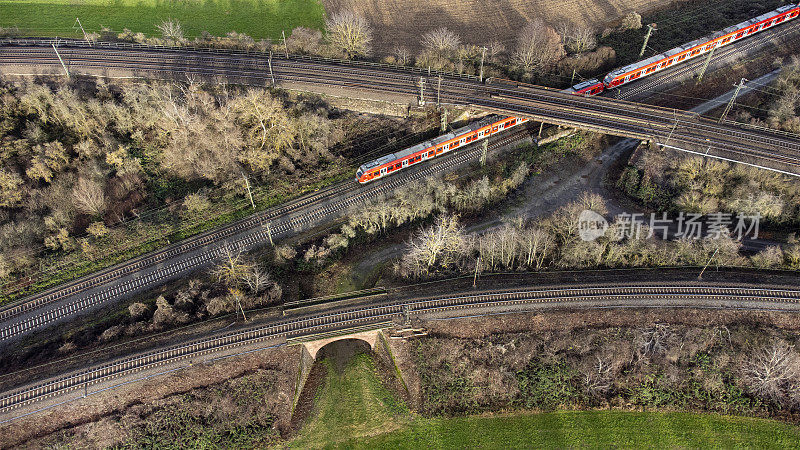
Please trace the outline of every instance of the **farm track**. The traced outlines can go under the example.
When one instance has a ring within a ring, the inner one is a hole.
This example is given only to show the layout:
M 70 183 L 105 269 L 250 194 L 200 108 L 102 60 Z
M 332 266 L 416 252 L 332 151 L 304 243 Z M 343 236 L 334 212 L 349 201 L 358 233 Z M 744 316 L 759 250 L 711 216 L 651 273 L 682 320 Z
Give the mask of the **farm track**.
M 800 141 L 797 136 L 707 121 L 692 113 L 637 104 L 614 99 L 577 97 L 551 90 L 502 80 L 482 85 L 474 76 L 458 76 L 371 63 L 356 63 L 305 57 L 278 58 L 256 53 L 147 47 L 142 45 L 102 43 L 90 48 L 84 41 L 12 40 L 0 40 L 0 67 L 32 66 L 60 70 L 60 64 L 51 45 L 58 43 L 60 53 L 72 72 L 123 71 L 134 76 L 175 79 L 197 76 L 212 80 L 264 86 L 275 82 L 310 87 L 333 87 L 384 95 L 399 95 L 409 98 L 419 98 L 421 88 L 423 101 L 466 105 L 566 126 L 648 140 L 664 145 L 686 147 L 709 156 L 734 159 L 746 163 L 800 174 Z M 474 157 L 478 151 L 474 149 L 405 174 L 362 187 L 353 182 L 346 182 L 209 232 L 25 299 L 0 310 L 0 344 L 115 299 L 141 292 L 207 265 L 220 254 L 222 244 L 248 249 L 265 242 L 269 232 L 276 238 L 344 212 L 347 208 L 406 183 L 452 167 Z M 346 200 L 329 204 L 341 195 Z
M 399 289 L 389 293 L 389 298 L 382 302 L 357 306 L 346 306 L 305 314 L 287 313 L 287 318 L 240 330 L 219 333 L 205 338 L 121 358 L 18 388 L 0 395 L 0 412 L 7 416 L 16 408 L 92 386 L 132 374 L 185 360 L 197 359 L 211 353 L 254 345 L 261 342 L 297 338 L 309 335 L 395 322 L 399 324 L 410 318 L 424 318 L 432 315 L 457 317 L 489 308 L 494 311 L 521 312 L 556 307 L 584 307 L 603 308 L 660 306 L 679 307 L 731 308 L 782 311 L 800 311 L 800 289 L 773 287 L 744 287 L 733 284 L 672 282 L 652 285 L 646 283 L 584 286 L 568 285 L 564 286 L 506 289 L 496 289 L 480 292 L 470 289 L 465 292 L 445 295 L 403 297 Z

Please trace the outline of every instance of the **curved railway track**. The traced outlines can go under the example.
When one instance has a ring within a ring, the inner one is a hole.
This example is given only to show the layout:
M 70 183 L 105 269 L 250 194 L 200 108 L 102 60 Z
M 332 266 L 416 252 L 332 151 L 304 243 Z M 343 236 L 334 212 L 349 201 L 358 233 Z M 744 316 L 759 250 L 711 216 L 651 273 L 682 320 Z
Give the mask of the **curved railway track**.
M 240 330 L 220 333 L 205 338 L 121 358 L 15 389 L 0 395 L 0 412 L 7 413 L 19 407 L 149 369 L 214 353 L 257 344 L 261 342 L 301 337 L 307 335 L 399 320 L 410 316 L 423 318 L 431 314 L 450 316 L 479 311 L 483 308 L 520 312 L 546 307 L 577 306 L 598 308 L 663 306 L 683 307 L 727 308 L 800 311 L 800 290 L 789 288 L 746 288 L 742 286 L 695 283 L 666 283 L 657 285 L 632 285 L 558 286 L 550 288 L 526 288 L 401 299 L 390 299 L 382 303 L 352 307 L 346 307 L 301 315 Z
M 134 293 L 156 284 L 162 284 L 179 275 L 194 271 L 206 266 L 219 257 L 223 249 L 220 243 L 239 249 L 246 250 L 269 241 L 269 232 L 274 239 L 288 235 L 296 230 L 310 226 L 321 219 L 341 216 L 348 208 L 391 191 L 403 185 L 461 165 L 480 156 L 481 148 L 474 145 L 465 150 L 414 168 L 398 175 L 362 186 L 353 180 L 346 181 L 210 232 L 204 233 L 166 248 L 56 288 L 0 310 L 0 343 L 15 338 L 69 316 L 83 312 L 115 297 Z M 501 147 L 525 136 L 524 130 L 517 129 L 504 136 L 499 136 L 490 143 L 491 148 Z M 91 290 L 118 280 L 119 284 L 97 291 Z M 132 277 L 139 272 L 159 265 L 163 268 L 143 273 L 138 277 Z M 60 300 L 67 300 L 52 308 L 44 308 Z M 185 255 L 182 260 L 166 263 Z
M 651 140 L 663 144 L 694 147 L 711 156 L 724 155 L 764 167 L 779 166 L 800 175 L 800 140 L 795 136 L 700 120 L 695 114 L 612 99 L 577 97 L 546 89 L 514 83 L 481 84 L 472 76 L 457 76 L 371 63 L 357 63 L 310 58 L 272 58 L 272 75 L 266 55 L 254 53 L 146 47 L 140 45 L 103 43 L 91 48 L 82 41 L 59 41 L 59 50 L 74 71 L 88 68 L 129 71 L 142 76 L 169 75 L 173 77 L 201 76 L 256 85 L 271 84 L 273 75 L 278 83 L 298 83 L 307 86 L 329 86 L 417 98 L 420 84 L 424 87 L 423 100 L 474 106 L 568 126 Z M 96 306 L 108 300 L 141 291 L 208 264 L 219 253 L 219 243 L 233 240 L 228 244 L 249 248 L 267 239 L 265 227 L 269 225 L 274 238 L 330 215 L 341 214 L 346 207 L 388 191 L 401 184 L 453 166 L 443 161 L 435 162 L 429 167 L 362 188 L 353 183 L 343 183 L 282 206 L 215 230 L 23 300 L 0 311 L 0 344 L 28 332 Z M 60 70 L 60 64 L 48 40 L 0 40 L 0 66 L 51 66 Z M 453 156 L 460 162 L 475 156 L 474 150 Z M 347 200 L 336 204 L 325 204 L 343 194 Z
M 674 128 L 677 111 L 634 104 L 618 100 L 594 98 L 578 98 L 555 91 L 533 87 L 519 89 L 520 84 L 510 87 L 480 85 L 473 77 L 459 77 L 439 75 L 429 76 L 423 71 L 382 65 L 349 63 L 321 60 L 272 58 L 273 74 L 269 73 L 267 57 L 252 53 L 168 49 L 106 43 L 98 48 L 88 47 L 84 41 L 62 41 L 61 55 L 74 69 L 87 68 L 131 71 L 142 76 L 158 73 L 187 76 L 206 76 L 259 85 L 270 84 L 273 76 L 278 82 L 344 88 L 393 95 L 418 96 L 420 83 L 425 87 L 423 96 L 426 101 L 436 101 L 437 97 L 447 103 L 489 106 L 486 102 L 493 96 L 513 96 L 528 106 L 515 103 L 502 104 L 504 111 L 558 124 L 662 142 L 668 141 L 701 147 L 713 156 L 710 150 L 757 161 L 761 166 L 779 165 L 790 172 L 800 174 L 800 165 L 797 138 L 728 124 L 710 128 L 712 122 L 704 122 L 695 115 L 686 118 L 690 126 L 681 125 Z M 0 64 L 49 66 L 59 68 L 59 63 L 47 40 L 0 40 Z M 752 47 L 770 36 L 764 35 L 747 44 Z M 696 127 L 706 127 L 707 134 L 696 133 Z M 438 83 L 440 76 L 442 80 L 440 89 Z

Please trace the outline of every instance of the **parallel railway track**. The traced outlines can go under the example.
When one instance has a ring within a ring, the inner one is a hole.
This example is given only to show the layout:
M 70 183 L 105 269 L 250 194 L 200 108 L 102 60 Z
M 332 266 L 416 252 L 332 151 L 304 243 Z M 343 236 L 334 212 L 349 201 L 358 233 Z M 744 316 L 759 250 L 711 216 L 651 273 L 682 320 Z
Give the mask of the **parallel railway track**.
M 0 413 L 9 413 L 19 407 L 149 369 L 218 352 L 254 345 L 266 341 L 282 340 L 335 330 L 339 330 L 403 319 L 409 316 L 422 317 L 430 314 L 455 316 L 484 308 L 501 309 L 521 312 L 545 307 L 578 305 L 588 307 L 637 307 L 656 306 L 728 308 L 800 311 L 800 290 L 788 288 L 747 288 L 736 286 L 675 283 L 655 285 L 601 285 L 580 287 L 566 286 L 528 288 L 401 299 L 391 298 L 384 302 L 370 305 L 345 307 L 333 310 L 300 315 L 241 330 L 226 332 L 185 343 L 121 358 L 22 387 L 0 395 Z
M 438 76 L 427 76 L 424 71 L 366 65 L 320 62 L 276 57 L 272 59 L 273 72 L 270 76 L 266 56 L 250 53 L 183 51 L 172 49 L 150 49 L 119 47 L 86 48 L 84 43 L 71 41 L 61 47 L 62 56 L 76 71 L 83 67 L 108 70 L 123 70 L 152 75 L 157 73 L 230 79 L 257 85 L 270 84 L 273 75 L 277 82 L 346 88 L 391 95 L 418 96 L 420 82 L 425 86 L 423 95 L 426 101 L 440 100 L 449 103 L 491 107 L 491 96 L 514 96 L 529 105 L 503 104 L 504 111 L 575 127 L 585 127 L 625 136 L 704 147 L 713 156 L 712 151 L 752 158 L 767 168 L 772 162 L 800 175 L 800 164 L 797 139 L 778 134 L 727 125 L 713 127 L 694 116 L 687 117 L 687 124 L 680 124 L 674 130 L 676 111 L 634 104 L 616 100 L 592 98 L 576 98 L 549 90 L 532 87 L 526 88 L 482 85 L 472 78 L 442 76 L 441 90 L 438 86 Z M 44 45 L 21 47 L 0 46 L 0 65 L 48 65 L 58 69 L 59 63 L 53 51 Z M 701 135 L 695 131 L 697 127 L 704 127 L 708 133 Z M 753 41 L 747 45 L 756 45 L 759 41 Z M 8 43 L 27 41 L 4 41 Z
M 94 48 L 81 41 L 61 41 L 59 50 L 75 72 L 84 69 L 123 70 L 142 76 L 173 78 L 195 75 L 261 86 L 271 84 L 273 75 L 278 83 L 298 83 L 307 86 L 338 87 L 413 98 L 419 95 L 419 84 L 424 85 L 424 101 L 469 105 L 569 126 L 652 140 L 677 146 L 689 146 L 703 150 L 710 156 L 725 155 L 765 167 L 772 165 L 800 174 L 800 142 L 795 136 L 702 121 L 694 114 L 603 98 L 582 98 L 536 87 L 513 83 L 479 84 L 475 77 L 428 73 L 424 70 L 392 67 L 379 64 L 340 62 L 310 58 L 273 58 L 271 75 L 266 55 L 255 53 L 189 50 L 103 43 Z M 272 235 L 278 237 L 329 215 L 341 214 L 346 207 L 388 191 L 399 185 L 453 166 L 443 160 L 411 174 L 401 175 L 359 190 L 355 183 L 344 183 L 211 232 L 205 233 L 164 249 L 23 300 L 0 311 L 0 344 L 63 318 L 85 311 L 106 301 L 139 292 L 206 265 L 218 254 L 220 243 L 236 238 L 233 245 L 249 248 L 266 240 L 266 225 L 273 222 Z M 49 66 L 61 68 L 48 40 L 0 40 L 0 67 Z M 346 195 L 346 200 L 335 205 L 323 205 L 338 195 Z M 474 156 L 477 150 L 452 157 L 461 162 Z M 310 209 L 296 217 L 300 209 Z
M 477 159 L 481 152 L 480 146 L 474 146 L 380 181 L 361 186 L 352 179 L 210 232 L 196 236 L 157 252 L 143 256 L 93 275 L 51 290 L 0 310 L 0 343 L 99 305 L 113 298 L 144 290 L 147 286 L 164 283 L 178 275 L 188 273 L 206 266 L 218 258 L 223 248 L 218 245 L 223 242 L 234 248 L 246 250 L 269 241 L 268 231 L 275 239 L 287 236 L 295 230 L 312 225 L 323 218 L 340 217 L 349 208 L 409 183 Z M 495 137 L 490 144 L 491 148 L 501 147 L 526 136 L 524 130 L 515 129 L 507 135 Z M 142 273 L 140 277 L 132 277 L 136 273 L 159 265 L 163 268 Z M 121 281 L 115 286 L 110 286 L 98 291 L 91 290 L 114 281 Z M 182 256 L 187 256 L 180 261 L 168 262 Z

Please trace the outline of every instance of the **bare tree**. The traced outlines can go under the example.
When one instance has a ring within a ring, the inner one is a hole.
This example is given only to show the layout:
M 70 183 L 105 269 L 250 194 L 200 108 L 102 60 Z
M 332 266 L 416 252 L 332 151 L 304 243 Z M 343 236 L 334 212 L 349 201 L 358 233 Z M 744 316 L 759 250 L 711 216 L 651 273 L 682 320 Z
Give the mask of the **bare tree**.
M 749 390 L 754 394 L 766 399 L 781 403 L 787 401 L 786 392 L 797 389 L 797 382 L 800 375 L 800 359 L 792 347 L 784 341 L 780 340 L 764 346 L 752 352 L 743 369 L 743 378 Z
M 242 283 L 246 286 L 249 291 L 256 294 L 262 292 L 273 284 L 273 282 L 269 274 L 256 264 L 253 264 L 249 271 L 245 272 L 241 279 Z
M 766 269 L 779 267 L 783 263 L 784 257 L 782 249 L 778 246 L 770 246 L 749 258 L 754 266 L 761 269 Z
M 105 209 L 105 197 L 102 186 L 97 182 L 93 180 L 85 178 L 81 178 L 73 189 L 72 194 L 75 208 L 79 211 L 89 215 L 96 216 L 101 214 Z
M 585 368 L 583 372 L 584 378 L 584 382 L 588 394 L 599 397 L 607 393 L 611 388 L 613 383 L 611 370 L 612 368 L 611 362 L 605 357 L 597 355 L 595 363 Z
M 425 275 L 430 268 L 437 264 L 445 268 L 453 264 L 456 260 L 464 246 L 465 241 L 464 230 L 459 224 L 457 216 L 440 216 L 433 225 L 420 230 L 408 244 L 408 250 L 401 261 L 401 267 L 404 272 L 418 276 Z
M 240 281 L 252 270 L 252 263 L 243 256 L 240 250 L 232 248 L 230 245 L 226 244 L 220 248 L 220 261 L 211 271 L 214 277 L 220 282 L 232 287 L 237 286 Z
M 506 53 L 506 46 L 502 42 L 497 40 L 493 40 L 486 46 L 487 50 L 487 56 L 489 60 L 497 60 L 501 54 L 502 55 Z
M 262 292 L 274 284 L 268 273 L 259 266 L 256 262 L 242 254 L 241 250 L 235 249 L 226 244 L 221 249 L 221 257 L 220 261 L 211 271 L 213 276 L 219 281 L 228 286 L 229 290 L 232 295 L 238 295 L 233 291 L 237 291 L 241 288 L 246 289 L 253 294 L 257 294 Z
M 425 33 L 422 38 L 422 43 L 425 48 L 443 57 L 451 57 L 457 50 L 460 44 L 460 38 L 453 32 L 445 27 L 442 27 Z
M 176 20 L 170 18 L 161 22 L 161 23 L 155 27 L 161 32 L 162 36 L 165 40 L 170 41 L 174 44 L 179 44 L 185 41 L 184 33 L 181 24 Z
M 411 58 L 411 54 L 407 48 L 400 46 L 396 46 L 394 52 L 394 56 L 396 64 L 404 66 L 410 62 Z
M 655 324 L 654 326 L 639 330 L 635 340 L 636 352 L 640 359 L 654 355 L 660 355 L 665 354 L 669 345 L 669 341 L 675 337 L 673 332 L 670 329 L 669 325 L 665 324 Z
M 320 53 L 323 46 L 323 39 L 321 31 L 303 27 L 297 27 L 292 30 L 291 34 L 286 40 L 286 44 L 290 52 L 294 53 L 309 54 L 313 54 Z
M 518 37 L 517 46 L 513 56 L 513 62 L 524 70 L 529 71 L 546 67 L 555 63 L 565 55 L 564 48 L 558 35 L 554 29 L 539 19 L 536 19 L 527 24 Z
M 0 167 L 0 207 L 12 207 L 22 201 L 23 197 L 24 191 L 21 187 L 24 183 L 23 179 L 16 172 L 4 170 Z
M 558 28 L 558 33 L 561 37 L 564 47 L 569 51 L 575 53 L 581 53 L 595 48 L 597 44 L 595 32 L 591 27 L 567 22 L 562 22 Z
M 640 14 L 634 11 L 632 11 L 623 18 L 621 23 L 620 28 L 624 30 L 631 29 L 642 29 L 642 18 Z
M 328 33 L 327 38 L 333 48 L 342 53 L 348 58 L 367 55 L 371 52 L 372 31 L 367 21 L 360 15 L 354 12 L 345 10 L 334 14 L 326 23 Z

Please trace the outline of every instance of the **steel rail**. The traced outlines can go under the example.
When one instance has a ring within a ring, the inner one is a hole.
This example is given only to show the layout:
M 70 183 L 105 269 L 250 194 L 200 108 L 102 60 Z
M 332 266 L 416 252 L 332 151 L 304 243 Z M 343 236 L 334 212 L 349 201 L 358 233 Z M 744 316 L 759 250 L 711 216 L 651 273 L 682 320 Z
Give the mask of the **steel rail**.
M 168 248 L 109 269 L 98 275 L 92 275 L 21 301 L 0 311 L 0 343 L 19 337 L 27 333 L 99 305 L 115 297 L 140 291 L 149 286 L 165 283 L 179 274 L 192 272 L 209 264 L 219 257 L 224 250 L 221 242 L 234 248 L 246 250 L 268 241 L 269 237 L 265 224 L 271 223 L 269 232 L 274 239 L 284 237 L 295 230 L 327 217 L 343 214 L 350 207 L 391 191 L 401 186 L 476 159 L 483 152 L 477 144 L 445 157 L 400 173 L 396 176 L 362 186 L 351 180 L 333 186 L 326 191 L 309 195 L 234 223 L 221 229 L 199 235 Z M 509 135 L 501 136 L 489 144 L 493 148 L 502 146 L 521 138 L 524 132 L 516 128 Z M 138 277 L 131 277 L 140 270 L 162 264 L 162 269 L 143 273 Z M 117 280 L 121 283 L 96 292 L 87 291 Z M 165 264 L 172 259 L 188 253 L 187 257 L 172 264 Z M 66 300 L 57 306 L 42 310 L 46 306 L 60 300 Z
M 776 310 L 800 310 L 800 290 L 787 288 L 749 288 L 728 285 L 695 283 L 691 285 L 679 282 L 654 285 L 597 285 L 580 287 L 564 286 L 525 288 L 395 300 L 373 305 L 351 307 L 306 314 L 240 330 L 220 333 L 204 338 L 120 358 L 14 389 L 0 395 L 0 412 L 8 412 L 18 407 L 141 371 L 212 353 L 255 344 L 268 340 L 296 338 L 327 331 L 344 329 L 397 319 L 409 314 L 420 317 L 426 314 L 485 308 L 505 308 L 514 307 L 516 311 L 522 312 L 540 307 L 578 304 L 591 307 L 632 307 L 655 306 L 733 308 Z
M 646 107 L 633 103 L 610 99 L 578 97 L 535 87 L 519 87 L 512 89 L 497 85 L 481 85 L 469 77 L 443 76 L 440 96 L 446 103 L 469 104 L 531 116 L 544 120 L 557 118 L 574 126 L 614 132 L 629 137 L 655 138 L 673 127 L 677 111 L 664 108 Z M 416 85 L 397 84 L 397 80 L 411 81 L 420 76 L 423 83 L 429 84 L 439 80 L 420 71 L 377 65 L 294 57 L 290 59 L 273 58 L 274 66 L 290 65 L 292 75 L 282 74 L 281 79 L 300 83 L 339 86 L 384 93 L 388 92 L 404 95 L 416 95 Z M 186 62 L 186 55 L 199 55 L 224 67 L 182 67 L 184 71 L 194 70 L 214 76 L 235 77 L 266 83 L 267 75 L 239 69 L 235 63 L 258 64 L 258 58 L 265 62 L 265 56 L 252 53 L 218 52 L 121 45 L 98 45 L 103 50 L 72 42 L 82 51 L 69 54 L 80 58 L 84 51 L 98 56 L 106 52 L 116 52 L 114 58 L 101 57 L 91 63 L 104 68 L 111 66 L 136 68 L 142 61 L 124 58 L 135 52 L 148 63 L 149 71 L 173 72 L 173 68 L 164 68 L 164 60 L 182 58 Z M 754 133 L 741 130 L 736 127 L 703 124 L 689 113 L 680 113 L 687 125 L 680 124 L 672 135 L 672 141 L 697 145 L 707 145 L 710 134 L 716 141 L 710 146 L 719 151 L 732 153 L 742 158 L 758 158 L 783 164 L 794 164 L 797 142 L 764 132 Z M 140 266 L 129 266 L 125 263 L 100 273 L 97 278 L 90 277 L 62 288 L 55 288 L 41 295 L 30 297 L 20 304 L 0 310 L 0 319 L 25 313 L 45 304 L 119 278 L 119 268 L 147 268 L 160 260 L 139 258 Z M 162 253 L 162 261 L 218 241 L 226 232 L 234 234 L 256 226 L 270 217 L 261 214 L 223 229 L 205 234 L 207 241 L 185 241 L 184 246 L 174 246 Z M 196 256 L 186 261 L 171 274 L 144 274 L 140 285 L 152 285 L 205 263 Z M 96 304 L 94 300 L 82 299 L 68 308 L 41 314 L 35 319 L 42 324 L 53 322 L 69 309 L 83 310 Z M 517 95 L 530 104 L 520 106 L 491 100 L 491 95 Z M 14 329 L 0 329 L 0 340 L 36 327 L 15 324 Z M 106 299 L 121 295 L 136 284 L 132 282 L 126 286 L 112 288 L 104 294 Z M 763 150 L 764 145 L 786 148 L 791 152 L 787 155 Z M 321 210 L 318 214 L 307 217 L 305 221 L 290 222 L 286 227 L 305 223 L 327 213 Z M 0 65 L 4 60 L 1 52 L 11 48 L 19 54 L 19 48 L 3 46 L 0 40 Z M 253 232 L 245 243 L 258 241 L 264 237 Z M 426 99 L 433 99 L 434 93 L 428 88 Z M 35 41 L 41 46 L 52 41 Z M 41 56 L 55 64 L 55 58 Z

